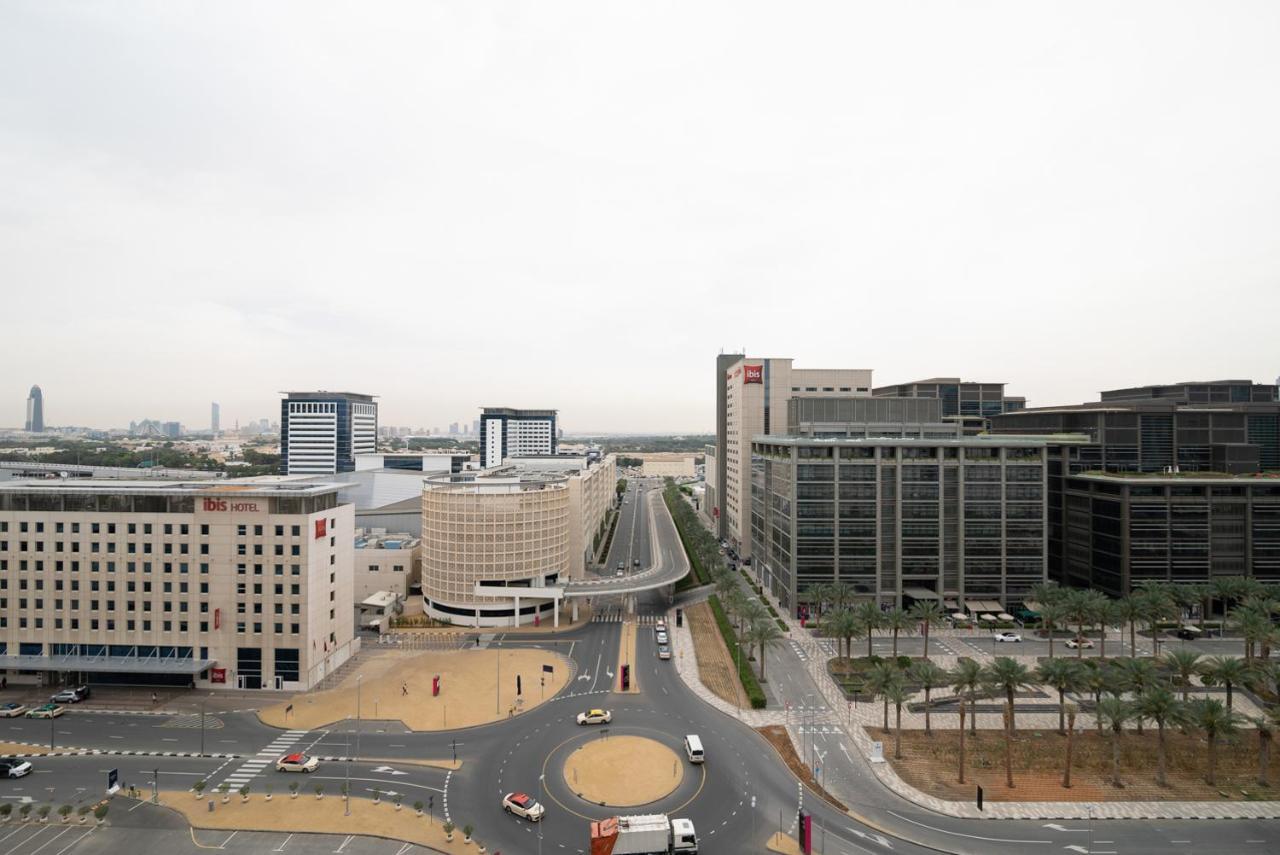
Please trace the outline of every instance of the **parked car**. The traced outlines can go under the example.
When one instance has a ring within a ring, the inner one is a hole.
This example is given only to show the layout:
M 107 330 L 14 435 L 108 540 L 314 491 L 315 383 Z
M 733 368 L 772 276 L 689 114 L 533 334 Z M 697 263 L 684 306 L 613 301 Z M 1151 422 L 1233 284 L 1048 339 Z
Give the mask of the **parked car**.
M 633 567 L 639 568 L 641 565 L 640 561 L 638 558 L 634 558 L 633 561 Z
M 545 808 L 528 794 L 518 793 L 508 793 L 502 800 L 502 807 L 507 812 L 535 822 L 541 820 L 545 813 Z
M 1193 640 L 1203 637 L 1199 627 L 1191 625 L 1184 625 L 1177 630 L 1176 637 L 1185 640 Z
M 21 716 L 27 711 L 27 707 L 22 704 L 14 702 L 11 702 L 0 705 L 0 717 L 11 718 Z
M 47 703 L 38 707 L 28 710 L 24 715 L 29 718 L 54 718 L 62 716 L 65 712 L 65 707 L 59 705 L 55 703 Z
M 994 642 L 1010 642 L 1017 643 L 1023 641 L 1019 634 L 1012 632 L 996 632 L 993 636 Z
M 667 634 L 664 630 L 658 630 L 656 633 L 656 642 L 660 645 L 667 645 L 669 641 Z
M 669 646 L 663 645 L 658 648 L 658 657 L 662 660 L 669 660 L 671 657 L 671 652 Z
M 15 758 L 0 760 L 0 777 L 13 778 L 20 778 L 30 773 L 33 767 L 31 763 L 27 761 Z
M 80 702 L 81 697 L 75 689 L 65 689 L 56 693 L 50 698 L 51 702 L 58 703 L 68 703 L 72 704 Z
M 1082 648 L 1086 649 L 1093 648 L 1094 644 L 1090 639 L 1077 637 L 1065 641 L 1065 646 L 1070 649 L 1075 649 Z
M 308 773 L 313 772 L 318 768 L 318 758 L 300 753 L 294 753 L 280 758 L 276 763 L 276 771 Z
M 610 711 L 599 709 L 592 709 L 588 711 L 577 715 L 576 720 L 579 725 L 598 724 L 605 724 L 610 722 L 612 717 Z

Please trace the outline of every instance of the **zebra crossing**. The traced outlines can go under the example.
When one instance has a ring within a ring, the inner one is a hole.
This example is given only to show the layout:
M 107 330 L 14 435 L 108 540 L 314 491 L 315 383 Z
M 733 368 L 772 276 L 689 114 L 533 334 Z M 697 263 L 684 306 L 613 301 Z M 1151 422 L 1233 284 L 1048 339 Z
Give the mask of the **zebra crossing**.
M 207 715 L 203 716 L 196 714 L 177 715 L 157 726 L 163 728 L 188 729 L 199 729 L 203 727 L 210 730 L 222 729 L 224 725 L 223 720 L 215 716 Z
M 665 620 L 665 614 L 639 614 L 627 615 L 621 607 L 603 607 L 592 616 L 591 623 L 620 623 L 624 620 L 634 622 L 642 626 L 654 626 L 660 620 Z
M 287 753 L 292 746 L 308 734 L 308 730 L 290 730 L 284 732 L 263 749 L 239 766 L 222 781 L 229 791 L 234 791 L 247 784 L 267 767 Z

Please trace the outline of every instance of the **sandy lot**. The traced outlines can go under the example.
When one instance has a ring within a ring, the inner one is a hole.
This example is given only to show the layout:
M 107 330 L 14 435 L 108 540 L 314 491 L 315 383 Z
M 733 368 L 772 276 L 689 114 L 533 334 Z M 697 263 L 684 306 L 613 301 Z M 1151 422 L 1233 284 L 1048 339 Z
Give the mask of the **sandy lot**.
M 359 693 L 360 714 L 364 719 L 399 720 L 411 729 L 422 731 L 462 728 L 487 723 L 523 712 L 554 696 L 570 680 L 570 661 L 556 652 L 528 649 L 466 649 L 375 656 L 333 690 L 297 695 L 289 701 L 266 708 L 258 714 L 265 724 L 282 728 L 317 728 L 357 716 L 357 680 L 361 675 Z M 441 675 L 440 696 L 432 697 L 432 678 Z M 521 677 L 523 695 L 517 704 L 516 675 Z M 544 676 L 543 665 L 552 666 L 553 672 Z M 545 688 L 540 687 L 540 679 L 546 676 Z
M 48 746 L 40 746 L 29 744 L 10 742 L 0 742 L 0 755 L 8 756 L 8 755 L 31 754 L 43 755 L 48 753 Z
M 767 845 L 769 850 L 775 852 L 783 853 L 783 855 L 801 855 L 801 850 L 794 837 L 777 832 L 771 836 Z
M 286 795 L 267 800 L 262 796 L 254 796 L 245 804 L 236 796 L 226 804 L 215 798 L 216 811 L 209 813 L 206 806 L 208 797 L 196 800 L 189 791 L 166 791 L 161 793 L 161 803 L 182 813 L 194 827 L 213 829 L 300 832 L 369 835 L 407 841 L 447 853 L 476 852 L 476 840 L 483 841 L 483 834 L 479 829 L 471 845 L 463 845 L 461 828 L 456 829 L 453 843 L 446 842 L 439 815 L 430 823 L 425 813 L 419 817 L 410 804 L 397 811 L 393 802 L 373 803 L 370 799 L 354 798 L 350 799 L 351 815 L 345 817 L 342 798 L 336 792 L 318 800 L 313 793 L 300 794 L 295 800 Z
M 653 802 L 673 792 L 683 778 L 683 763 L 675 752 L 654 740 L 633 736 L 594 737 L 573 752 L 565 762 L 563 772 L 567 785 L 582 798 L 595 803 L 619 807 L 630 807 Z

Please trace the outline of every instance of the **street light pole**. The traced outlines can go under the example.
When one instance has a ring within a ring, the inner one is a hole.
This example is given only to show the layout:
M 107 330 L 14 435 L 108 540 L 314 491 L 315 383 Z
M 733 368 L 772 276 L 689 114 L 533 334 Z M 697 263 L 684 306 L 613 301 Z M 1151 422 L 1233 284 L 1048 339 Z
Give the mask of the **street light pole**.
M 362 675 L 357 675 L 357 724 L 355 746 L 355 760 L 358 760 L 360 752 L 361 718 L 361 707 L 360 702 Z
M 345 780 L 344 789 L 345 811 L 344 816 L 350 816 L 350 808 L 349 785 L 351 760 L 349 759 L 345 764 Z M 350 751 L 350 733 L 348 730 L 347 739 L 347 752 L 349 757 Z
M 539 775 L 540 795 L 540 802 L 545 802 L 545 775 Z M 542 823 L 541 820 L 538 824 L 538 855 L 542 855 Z
M 203 757 L 205 753 L 205 718 L 206 702 L 202 700 L 201 709 L 201 727 L 200 750 L 200 755 Z

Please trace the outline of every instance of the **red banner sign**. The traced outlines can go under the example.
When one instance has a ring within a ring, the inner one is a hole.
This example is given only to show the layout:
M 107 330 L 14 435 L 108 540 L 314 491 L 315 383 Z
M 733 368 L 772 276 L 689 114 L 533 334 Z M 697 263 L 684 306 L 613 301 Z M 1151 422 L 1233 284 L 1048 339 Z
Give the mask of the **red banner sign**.
M 214 683 L 226 683 L 226 668 L 212 668 L 210 671 L 210 680 Z
M 315 521 L 315 539 L 321 539 L 325 537 L 327 532 L 326 524 L 327 520 L 322 518 Z
M 746 365 L 744 368 L 744 384 L 749 384 L 753 383 L 758 384 L 762 383 L 763 365 Z

